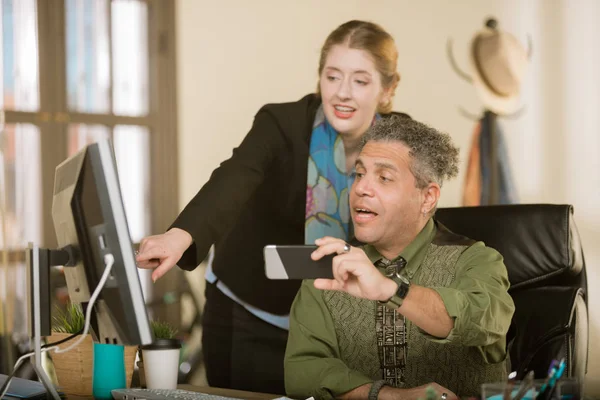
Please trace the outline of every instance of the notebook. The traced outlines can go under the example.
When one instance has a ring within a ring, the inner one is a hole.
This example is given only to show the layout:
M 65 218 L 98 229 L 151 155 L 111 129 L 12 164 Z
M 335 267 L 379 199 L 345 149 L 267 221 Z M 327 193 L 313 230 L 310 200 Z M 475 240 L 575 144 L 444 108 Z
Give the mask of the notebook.
M 32 400 L 46 400 L 46 389 L 42 383 L 40 382 L 14 377 L 13 376 L 7 392 L 1 400 L 29 399 Z M 2 387 L 6 381 L 8 375 L 0 374 L 0 387 Z M 63 392 L 58 391 L 58 395 L 63 399 L 66 398 Z

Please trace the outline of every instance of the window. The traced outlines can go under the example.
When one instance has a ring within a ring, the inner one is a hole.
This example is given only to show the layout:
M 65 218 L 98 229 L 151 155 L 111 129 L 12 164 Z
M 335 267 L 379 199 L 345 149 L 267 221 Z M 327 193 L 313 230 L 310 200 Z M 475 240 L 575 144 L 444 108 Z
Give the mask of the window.
M 51 215 L 54 169 L 61 162 L 87 144 L 102 138 L 112 138 L 132 240 L 137 241 L 149 234 L 163 232 L 175 217 L 178 209 L 176 159 L 174 2 L 158 0 L 0 0 L 0 251 L 9 257 L 0 257 L 0 303 L 23 300 L 25 279 L 20 279 L 13 271 L 23 271 L 23 250 L 31 240 L 43 247 L 55 248 L 56 242 Z M 0 330 L 19 331 L 21 321 L 9 326 L 14 316 L 3 315 L 0 309 Z

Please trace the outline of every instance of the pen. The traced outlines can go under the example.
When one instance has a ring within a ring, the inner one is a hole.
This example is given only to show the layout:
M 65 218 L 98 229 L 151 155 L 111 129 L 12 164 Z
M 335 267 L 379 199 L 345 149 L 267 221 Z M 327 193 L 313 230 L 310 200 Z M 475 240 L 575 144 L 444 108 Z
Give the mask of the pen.
M 541 399 L 542 393 L 544 393 L 550 381 L 554 376 L 558 368 L 558 363 L 557 365 L 556 360 L 553 360 L 549 369 L 548 374 L 544 382 L 541 387 L 537 397 L 535 398 L 537 399 Z
M 503 396 L 503 400 L 510 400 L 512 399 L 512 395 L 511 395 L 513 387 L 515 382 L 514 379 L 509 379 L 506 383 L 504 390 Z
M 508 375 L 508 380 L 505 386 L 504 392 L 503 395 L 503 400 L 512 400 L 512 392 L 515 382 L 516 376 L 517 374 L 515 370 Z
M 552 368 L 552 370 L 549 374 L 541 388 L 536 398 L 541 400 L 549 398 L 549 393 L 553 390 L 557 377 L 563 373 L 566 365 L 564 357 L 557 367 Z
M 554 359 L 553 359 L 551 363 L 549 368 L 548 369 L 548 376 L 551 373 L 552 369 L 557 368 L 558 368 L 559 364 L 558 360 Z
M 546 397 L 547 400 L 551 399 L 553 394 L 556 387 L 556 383 L 560 380 L 563 374 L 566 367 L 566 363 L 564 359 L 563 359 L 560 364 L 558 370 L 549 384 L 548 389 L 548 393 Z
M 528 372 L 528 373 L 525 377 L 521 383 L 519 390 L 515 396 L 513 400 L 519 400 L 533 387 L 534 381 L 534 371 L 532 370 Z

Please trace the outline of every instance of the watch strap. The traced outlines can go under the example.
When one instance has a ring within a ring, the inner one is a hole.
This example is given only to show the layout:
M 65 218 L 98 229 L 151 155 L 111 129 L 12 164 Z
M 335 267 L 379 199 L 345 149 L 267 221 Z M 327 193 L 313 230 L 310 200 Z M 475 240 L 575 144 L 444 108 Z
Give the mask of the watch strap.
M 407 282 L 406 278 L 401 279 L 398 277 L 390 277 L 398 286 L 398 288 L 392 297 L 385 301 L 381 301 L 379 302 L 388 308 L 393 310 L 397 310 L 402 304 L 404 299 L 408 293 L 411 284 Z

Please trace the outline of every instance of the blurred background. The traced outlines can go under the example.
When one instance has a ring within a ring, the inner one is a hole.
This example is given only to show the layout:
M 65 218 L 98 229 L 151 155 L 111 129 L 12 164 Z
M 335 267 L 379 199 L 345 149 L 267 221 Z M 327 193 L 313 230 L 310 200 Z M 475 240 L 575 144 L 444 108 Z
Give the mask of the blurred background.
M 22 250 L 31 240 L 49 248 L 56 242 L 50 212 L 55 166 L 86 144 L 103 137 L 112 137 L 133 242 L 149 234 L 161 233 L 247 133 L 257 110 L 265 103 L 294 101 L 315 89 L 319 51 L 328 32 L 349 19 L 367 19 L 382 25 L 397 41 L 401 79 L 393 107 L 450 134 L 461 149 L 461 174 L 445 185 L 440 206 L 461 206 L 465 171 L 475 122 L 459 111 L 459 107 L 476 117 L 484 111 L 473 87 L 454 73 L 446 54 L 446 41 L 452 37 L 455 61 L 467 70 L 470 40 L 488 17 L 496 17 L 500 28 L 512 34 L 525 45 L 530 35 L 533 45 L 532 60 L 522 85 L 521 114 L 501 119 L 516 190 L 520 203 L 573 203 L 586 259 L 589 284 L 590 351 L 586 394 L 600 397 L 600 314 L 595 311 L 600 305 L 596 284 L 600 283 L 600 160 L 600 0 L 466 0 L 449 2 L 442 0 L 302 0 L 218 0 L 0 0 L 0 212 L 0 301 L 1 367 L 10 366 L 26 328 L 25 285 Z M 199 344 L 203 289 L 203 269 L 190 272 L 174 271 L 153 285 L 146 274 L 140 274 L 151 314 L 177 325 L 186 343 L 183 379 L 196 385 L 204 382 Z M 59 267 L 55 273 L 55 302 L 65 304 L 67 298 Z

